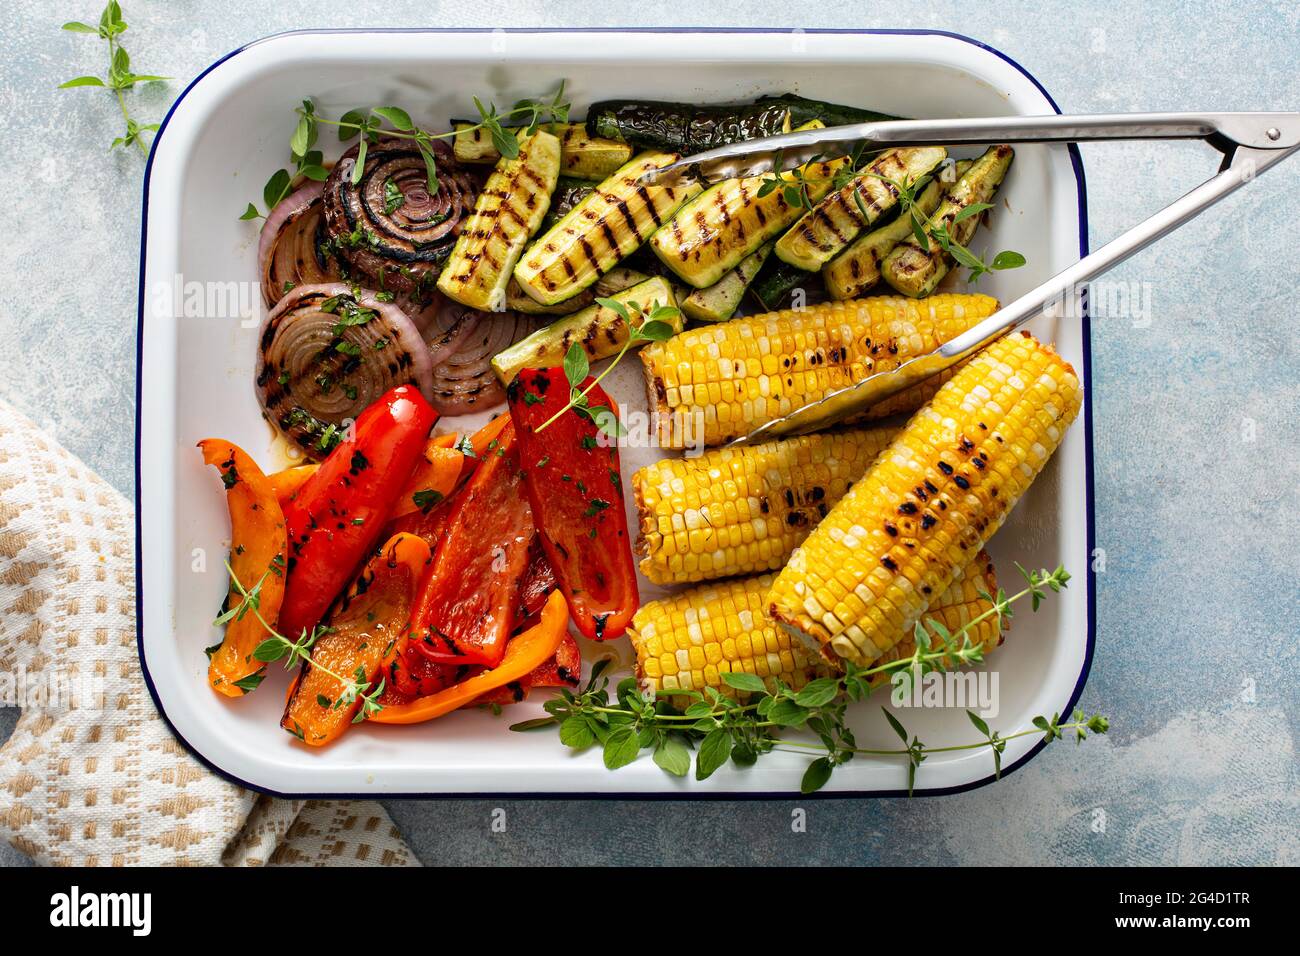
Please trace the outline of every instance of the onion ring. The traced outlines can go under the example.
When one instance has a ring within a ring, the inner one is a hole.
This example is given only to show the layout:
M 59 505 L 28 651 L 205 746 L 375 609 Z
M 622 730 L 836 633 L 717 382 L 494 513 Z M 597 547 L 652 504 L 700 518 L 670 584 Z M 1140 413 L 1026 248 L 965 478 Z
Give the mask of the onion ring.
M 435 158 L 437 190 L 429 192 L 424 156 L 413 140 L 385 137 L 370 145 L 359 183 L 351 183 L 360 144 L 343 153 L 324 184 L 323 200 L 325 220 L 332 251 L 370 280 L 367 284 L 400 292 L 412 292 L 434 281 L 475 203 L 477 187 L 441 141 L 432 141 L 431 148 Z
M 452 311 L 460 316 L 447 335 L 459 335 L 459 342 L 455 347 L 438 353 L 447 355 L 434 366 L 431 403 L 440 414 L 451 417 L 482 410 L 504 402 L 505 392 L 491 367 L 491 360 L 496 354 L 532 332 L 532 322 L 525 316 L 514 312 L 492 313 L 482 312 L 457 306 Z
M 297 286 L 336 282 L 345 278 L 336 258 L 322 254 L 320 243 L 325 238 L 323 212 L 323 182 L 308 182 L 280 202 L 266 219 L 260 234 L 258 251 L 259 271 L 264 302 L 268 308 L 273 308 L 286 292 Z
M 430 350 L 411 319 L 393 301 L 383 301 L 374 293 L 339 282 L 296 287 L 283 296 L 264 322 L 260 335 L 256 387 L 268 418 L 312 457 L 322 457 L 341 436 L 340 429 L 389 389 L 400 384 L 414 384 L 428 399 L 434 391 Z

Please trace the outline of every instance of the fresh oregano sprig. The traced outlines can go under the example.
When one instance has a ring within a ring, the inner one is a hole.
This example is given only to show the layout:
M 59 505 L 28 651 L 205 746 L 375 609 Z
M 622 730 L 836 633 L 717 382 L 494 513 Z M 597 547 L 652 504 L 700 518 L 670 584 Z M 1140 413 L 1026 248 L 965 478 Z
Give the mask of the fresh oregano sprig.
M 519 120 L 529 134 L 544 122 L 567 122 L 570 106 L 564 99 L 565 83 L 561 81 L 555 94 L 546 102 L 530 99 L 522 100 L 504 113 L 499 113 L 493 103 L 484 104 L 476 97 L 472 98 L 480 116 L 479 123 L 457 130 L 433 133 L 417 126 L 407 111 L 397 106 L 386 106 L 351 109 L 334 121 L 318 115 L 312 100 L 305 100 L 295 111 L 298 117 L 290 143 L 290 152 L 296 164 L 296 170 L 278 169 L 264 187 L 263 196 L 267 214 L 288 194 L 290 185 L 300 176 L 323 181 L 329 173 L 322 165 L 320 152 L 310 149 L 316 143 L 320 124 L 335 127 L 342 143 L 359 136 L 358 152 L 351 176 L 354 185 L 361 181 L 369 147 L 383 137 L 413 140 L 421 154 L 426 168 L 426 185 L 431 195 L 438 191 L 436 156 L 432 148 L 433 141 L 480 129 L 486 129 L 501 156 L 513 159 L 519 155 L 518 137 L 502 122 Z M 240 219 L 252 219 L 264 216 L 251 201 Z M 386 206 L 395 202 L 386 192 Z
M 343 684 L 344 691 L 333 701 L 320 700 L 321 705 L 339 709 L 360 701 L 362 705 L 351 722 L 358 723 L 383 710 L 379 700 L 385 688 L 385 679 L 381 678 L 377 685 L 368 679 L 363 667 L 359 666 L 351 677 L 345 677 L 311 657 L 311 650 L 319 638 L 332 632 L 332 628 L 318 624 L 309 632 L 305 628 L 297 640 L 290 640 L 269 624 L 261 612 L 261 589 L 268 575 L 284 573 L 275 562 L 251 588 L 245 588 L 227 561 L 226 567 L 233 586 L 241 599 L 234 607 L 228 608 L 214 620 L 214 625 L 221 626 L 232 620 L 241 620 L 251 611 L 269 636 L 253 650 L 253 659 L 265 663 L 283 660 L 286 671 L 305 661 Z M 265 667 L 236 683 L 246 694 L 256 689 L 265 678 Z M 303 736 L 300 728 L 294 735 Z M 208 651 L 214 653 L 218 645 Z
M 981 276 L 990 272 L 1018 268 L 1026 264 L 1025 255 L 1012 250 L 1004 250 L 997 253 L 990 264 L 957 240 L 951 230 L 958 223 L 992 208 L 991 203 L 972 203 L 959 210 L 950 224 L 942 223 L 931 225 L 930 220 L 917 204 L 917 193 L 924 184 L 924 179 L 906 179 L 901 182 L 873 171 L 864 173 L 880 180 L 891 186 L 897 193 L 902 215 L 909 215 L 913 236 L 921 249 L 929 249 L 932 241 L 956 262 L 969 270 L 967 282 L 976 283 Z M 867 212 L 859 194 L 855 190 L 854 195 L 860 214 L 867 218 Z
M 118 0 L 110 0 L 102 13 L 97 27 L 78 21 L 68 21 L 61 26 L 64 31 L 95 35 L 107 42 L 109 67 L 106 78 L 93 75 L 80 76 L 60 84 L 59 89 L 87 87 L 106 88 L 114 94 L 126 125 L 125 135 L 114 139 L 109 148 L 137 146 L 143 155 L 147 156 L 149 147 L 144 138 L 146 133 L 156 132 L 160 127 L 158 123 L 141 124 L 130 115 L 124 92 L 133 89 L 137 83 L 159 82 L 172 78 L 159 75 L 134 73 L 131 69 L 130 57 L 118 38 L 128 29 Z
M 1026 587 L 1010 597 L 1003 590 L 988 598 L 993 606 L 953 633 L 936 620 L 927 619 L 914 630 L 916 648 L 908 658 L 863 668 L 846 661 L 843 673 L 814 679 L 798 691 L 778 681 L 773 689 L 759 676 L 741 672 L 722 675 L 726 686 L 749 697 L 743 702 L 710 686 L 701 691 L 662 690 L 647 698 L 632 677 L 621 680 L 611 696 L 606 662 L 596 663 L 586 684 L 576 692 L 564 689 L 544 704 L 547 716 L 513 725 L 518 732 L 557 726 L 562 744 L 577 750 L 601 745 L 605 765 L 612 770 L 632 762 L 648 748 L 656 764 L 672 775 L 687 776 L 694 756 L 695 779 L 705 780 L 729 760 L 739 767 L 752 765 L 764 754 L 776 751 L 815 754 L 803 774 L 800 791 L 811 794 L 825 785 L 835 769 L 859 755 L 902 757 L 908 761 L 909 793 L 913 791 L 918 768 L 931 754 L 988 748 L 993 755 L 995 776 L 1001 776 L 1001 757 L 1009 740 L 1041 733 L 1045 742 L 1061 739 L 1069 731 L 1081 742 L 1090 733 L 1106 733 L 1110 722 L 1100 714 L 1089 717 L 1078 710 L 1064 723 L 1059 716 L 1033 718 L 1033 728 L 1004 735 L 989 728 L 982 717 L 966 712 L 983 739 L 964 744 L 932 748 L 910 733 L 891 712 L 881 709 L 903 746 L 897 749 L 859 748 L 846 718 L 848 704 L 869 697 L 881 676 L 904 672 L 913 680 L 925 673 L 983 661 L 982 648 L 970 642 L 970 630 L 985 620 L 1010 616 L 1012 604 L 1028 598 L 1035 610 L 1049 592 L 1060 592 L 1071 576 L 1062 568 L 1029 572 L 1017 566 L 1026 580 Z M 782 736 L 788 730 L 805 730 L 816 736 L 818 743 Z M 687 702 L 683 710 L 673 705 L 674 699 Z
M 762 198 L 779 189 L 786 203 L 794 208 L 812 211 L 816 205 L 812 198 L 811 191 L 814 185 L 819 186 L 826 180 L 822 178 L 809 178 L 806 168 L 822 161 L 824 157 L 819 154 L 811 158 L 805 163 L 788 170 L 783 170 L 783 153 L 779 150 L 774 157 L 772 171 L 760 181 L 757 196 Z M 832 186 L 837 180 L 841 168 L 831 175 Z
M 580 384 L 589 376 L 590 362 L 585 350 L 579 342 L 572 343 L 564 357 L 563 366 L 570 389 L 570 398 L 567 404 L 539 426 L 536 431 L 541 432 L 571 409 L 577 414 L 590 420 L 605 434 L 616 440 L 625 433 L 623 427 L 616 414 L 606 406 L 589 406 L 588 395 L 620 362 L 633 344 L 644 342 L 660 342 L 672 337 L 676 333 L 671 321 L 681 314 L 675 306 L 662 305 L 656 300 L 645 307 L 634 301 L 624 303 L 614 298 L 597 298 L 596 302 L 602 307 L 614 312 L 627 327 L 628 333 L 626 340 L 604 371 L 583 389 Z M 641 316 L 642 321 L 634 324 L 632 320 L 633 315 Z
M 311 148 L 316 144 L 318 134 L 314 105 L 311 100 L 304 100 L 299 112 L 299 120 L 290 142 L 290 151 L 294 166 L 292 170 L 282 168 L 275 171 L 264 186 L 262 198 L 267 211 L 263 214 L 254 203 L 250 202 L 241 216 L 241 220 L 264 218 L 290 193 L 293 183 L 300 177 L 322 182 L 328 177 L 329 171 L 325 166 L 322 151 Z

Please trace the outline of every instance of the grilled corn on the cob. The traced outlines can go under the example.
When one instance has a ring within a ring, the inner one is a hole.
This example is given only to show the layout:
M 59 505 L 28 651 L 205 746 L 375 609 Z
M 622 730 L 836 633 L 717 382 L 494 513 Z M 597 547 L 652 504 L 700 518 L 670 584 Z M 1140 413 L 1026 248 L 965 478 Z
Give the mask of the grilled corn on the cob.
M 711 686 L 732 697 L 736 692 L 722 682 L 724 672 L 748 672 L 767 679 L 771 691 L 777 678 L 796 690 L 829 670 L 825 661 L 764 615 L 764 603 L 775 576 L 767 574 L 703 585 L 641 606 L 628 630 L 637 658 L 637 674 L 645 690 L 701 690 Z M 953 633 L 993 607 L 980 593 L 997 594 L 997 584 L 991 559 L 983 551 L 924 615 L 939 620 Z M 1002 641 L 1001 626 L 994 614 L 970 628 L 967 636 L 987 653 Z M 912 654 L 915 648 L 912 635 L 900 635 L 890 661 Z M 884 672 L 872 678 L 876 684 L 888 681 Z
M 637 470 L 631 479 L 640 521 L 637 549 L 642 556 L 639 569 L 656 584 L 686 583 L 779 569 L 812 528 L 860 477 L 901 428 L 892 423 L 783 439 L 752 446 L 711 450 L 697 458 L 667 458 Z
M 1000 525 L 1056 448 L 1081 406 L 1081 385 L 1071 365 L 1026 333 L 1014 333 L 997 340 L 971 359 L 913 418 L 872 467 L 807 538 L 775 580 L 768 603 L 768 613 L 793 632 L 821 644 L 825 654 L 868 665 L 888 654 L 911 629 L 935 595 L 943 592 Z
M 902 297 L 875 297 L 745 317 L 681 333 L 664 342 L 651 343 L 639 353 L 645 368 L 650 407 L 655 415 L 659 441 L 664 447 L 679 448 L 692 444 L 718 445 L 874 373 L 892 369 L 915 355 L 927 353 L 992 314 L 998 307 L 997 300 L 985 295 L 939 294 L 918 301 Z M 863 419 L 876 419 L 918 408 L 954 371 L 949 370 L 877 404 Z

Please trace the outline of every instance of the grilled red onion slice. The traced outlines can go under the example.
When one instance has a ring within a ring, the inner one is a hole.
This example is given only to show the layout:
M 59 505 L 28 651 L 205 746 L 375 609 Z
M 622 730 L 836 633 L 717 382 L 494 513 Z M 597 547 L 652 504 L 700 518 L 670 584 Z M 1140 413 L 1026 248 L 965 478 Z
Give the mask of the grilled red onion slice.
M 475 182 L 455 161 L 449 148 L 440 141 L 432 141 L 437 171 L 437 191 L 429 192 L 425 162 L 419 149 L 412 140 L 385 138 L 369 146 L 361 178 L 355 186 L 352 181 L 359 146 L 351 147 L 336 164 L 324 186 L 324 214 L 332 250 L 346 260 L 356 271 L 368 277 L 370 286 L 404 292 L 432 283 L 452 248 L 465 218 L 472 212 L 476 196 Z
M 287 291 L 297 286 L 334 282 L 344 279 L 336 259 L 322 254 L 319 243 L 325 238 L 323 212 L 323 183 L 309 182 L 282 200 L 268 216 L 260 234 L 258 254 L 263 297 L 268 308 L 273 307 Z
M 392 387 L 408 383 L 416 385 L 427 398 L 434 393 L 430 350 L 411 319 L 395 303 L 379 301 L 374 294 L 339 282 L 296 287 L 286 294 L 271 312 L 261 330 L 256 381 L 260 399 L 271 421 L 315 458 L 329 451 L 345 424 Z
M 480 312 L 457 306 L 452 310 L 459 318 L 447 335 L 459 335 L 459 343 L 453 348 L 438 351 L 448 356 L 437 362 L 433 370 L 432 404 L 443 416 L 454 416 L 486 409 L 505 401 L 505 393 L 490 365 L 493 356 L 532 332 L 532 322 L 525 316 L 514 312 L 494 313 Z

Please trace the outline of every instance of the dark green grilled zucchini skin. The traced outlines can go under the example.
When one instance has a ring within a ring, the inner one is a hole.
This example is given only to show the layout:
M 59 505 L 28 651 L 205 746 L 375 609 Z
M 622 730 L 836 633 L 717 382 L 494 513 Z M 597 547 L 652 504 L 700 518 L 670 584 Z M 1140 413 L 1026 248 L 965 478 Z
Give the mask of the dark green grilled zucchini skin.
M 828 126 L 844 125 L 897 118 L 880 112 L 816 100 L 787 93 L 762 98 L 751 104 L 699 106 L 680 102 L 611 100 L 594 103 L 588 113 L 587 131 L 590 136 L 625 141 L 639 146 L 674 150 L 689 154 L 736 142 L 783 133 L 816 119 Z
M 759 97 L 757 105 L 778 104 L 790 109 L 792 128 L 801 125 L 815 119 L 820 120 L 827 126 L 837 126 L 896 119 L 900 117 L 865 109 L 806 98 L 795 94 L 787 93 L 782 95 Z
M 673 102 L 610 100 L 594 103 L 588 112 L 587 131 L 591 136 L 625 141 L 643 147 L 693 153 L 744 140 L 775 135 L 789 131 L 789 105 L 777 102 L 742 105 L 704 106 Z
M 797 288 L 811 289 L 815 292 L 820 292 L 822 285 L 820 274 L 803 270 L 784 262 L 775 256 L 770 256 L 757 277 L 751 285 L 749 290 L 763 311 L 775 311 L 780 308 L 790 294 Z
M 590 181 L 561 176 L 553 193 L 548 211 L 539 229 L 539 233 L 544 233 L 583 199 L 594 191 L 598 184 Z

